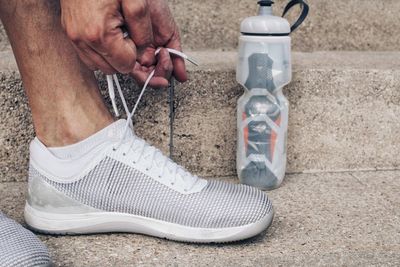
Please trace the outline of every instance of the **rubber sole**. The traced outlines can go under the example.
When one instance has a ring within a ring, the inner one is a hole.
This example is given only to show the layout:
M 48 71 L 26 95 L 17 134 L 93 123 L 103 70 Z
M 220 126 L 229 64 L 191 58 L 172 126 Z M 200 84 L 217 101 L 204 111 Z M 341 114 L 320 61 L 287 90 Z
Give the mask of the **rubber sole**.
M 273 210 L 267 215 L 260 220 L 254 223 L 238 227 L 220 228 L 195 228 L 139 216 L 122 213 L 106 212 L 100 212 L 81 214 L 57 214 L 44 212 L 33 208 L 27 203 L 25 207 L 25 221 L 32 229 L 42 233 L 60 235 L 71 235 L 88 234 L 117 232 L 136 233 L 158 237 L 176 241 L 198 243 L 219 243 L 232 242 L 247 239 L 256 236 L 268 228 L 272 223 L 274 212 Z

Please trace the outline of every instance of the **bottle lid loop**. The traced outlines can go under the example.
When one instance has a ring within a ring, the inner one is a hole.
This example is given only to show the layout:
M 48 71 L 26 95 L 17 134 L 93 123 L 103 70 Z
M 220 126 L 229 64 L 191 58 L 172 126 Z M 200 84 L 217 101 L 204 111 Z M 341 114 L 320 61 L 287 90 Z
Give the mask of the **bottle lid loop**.
M 296 5 L 301 5 L 302 9 L 302 11 L 299 17 L 291 27 L 291 32 L 295 31 L 303 22 L 306 18 L 308 14 L 309 10 L 309 6 L 305 0 L 291 0 L 285 8 L 282 17 L 283 17 L 287 14 L 289 10 L 290 10 Z

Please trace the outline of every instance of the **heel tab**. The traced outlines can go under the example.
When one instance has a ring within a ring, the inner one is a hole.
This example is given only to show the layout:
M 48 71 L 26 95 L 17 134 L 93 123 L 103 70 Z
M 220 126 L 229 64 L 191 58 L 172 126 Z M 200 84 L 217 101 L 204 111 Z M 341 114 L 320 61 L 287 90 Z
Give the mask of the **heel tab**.
M 46 146 L 36 137 L 30 142 L 30 150 L 35 149 L 43 149 L 47 150 Z
M 30 142 L 29 148 L 30 160 L 31 165 L 34 162 L 40 162 L 44 160 L 42 159 L 47 159 L 47 160 L 51 159 L 55 159 L 54 155 L 50 152 L 44 144 L 36 137 Z

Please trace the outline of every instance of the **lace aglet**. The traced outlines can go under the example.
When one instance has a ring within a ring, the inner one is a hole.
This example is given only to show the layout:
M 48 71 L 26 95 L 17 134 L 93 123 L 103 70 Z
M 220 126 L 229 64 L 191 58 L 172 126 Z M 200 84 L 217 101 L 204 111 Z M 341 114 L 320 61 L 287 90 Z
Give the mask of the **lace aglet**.
M 117 116 L 118 118 L 119 114 L 116 103 L 115 98 L 115 94 L 113 81 L 113 77 L 112 75 L 108 75 L 106 76 L 108 85 L 110 99 L 116 116 Z
M 112 102 L 113 108 L 116 116 L 119 117 L 120 115 L 117 108 L 115 101 L 115 98 Z
M 186 61 L 187 60 L 196 66 L 199 66 L 199 63 L 197 61 L 192 58 L 188 57 L 186 57 Z

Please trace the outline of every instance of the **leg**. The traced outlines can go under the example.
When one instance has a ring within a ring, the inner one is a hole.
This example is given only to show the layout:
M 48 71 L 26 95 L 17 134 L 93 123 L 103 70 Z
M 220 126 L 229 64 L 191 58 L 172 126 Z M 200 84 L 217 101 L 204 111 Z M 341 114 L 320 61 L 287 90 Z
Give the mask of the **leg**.
M 61 146 L 75 143 L 89 136 L 108 125 L 114 120 L 102 100 L 94 74 L 79 59 L 61 27 L 59 2 L 55 0 L 0 0 L 0 17 L 8 34 L 18 65 L 32 112 L 34 125 L 37 136 L 46 146 Z
M 119 232 L 123 231 L 140 233 L 189 242 L 227 242 L 249 238 L 264 231 L 272 223 L 273 213 L 271 202 L 263 192 L 253 188 L 216 181 L 208 181 L 192 175 L 183 168 L 166 157 L 159 151 L 138 137 L 131 131 L 127 131 L 129 123 L 121 120 L 79 143 L 68 147 L 78 146 L 89 139 L 108 138 L 107 142 L 96 145 L 96 149 L 89 150 L 74 157 L 53 155 L 72 148 L 52 149 L 53 153 L 36 139 L 31 143 L 31 162 L 28 188 L 28 198 L 25 210 L 25 221 L 33 228 L 56 234 L 75 233 Z M 13 0 L 11 4 L 4 2 L 2 17 L 11 40 L 27 91 L 38 136 L 48 145 L 57 146 L 76 142 L 109 124 L 113 120 L 100 98 L 93 74 L 81 64 L 62 32 L 57 14 L 58 7 L 49 0 Z M 64 220 L 68 214 L 68 223 Z

